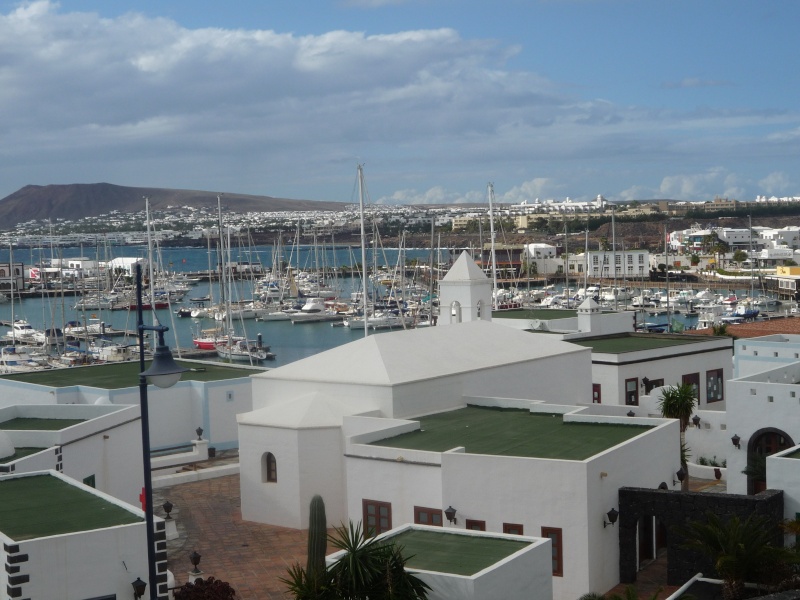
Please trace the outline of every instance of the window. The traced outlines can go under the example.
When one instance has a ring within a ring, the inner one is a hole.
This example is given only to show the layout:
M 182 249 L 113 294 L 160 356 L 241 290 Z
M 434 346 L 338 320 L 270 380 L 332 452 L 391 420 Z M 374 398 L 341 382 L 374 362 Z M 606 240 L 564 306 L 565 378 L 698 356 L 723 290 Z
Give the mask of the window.
M 639 389 L 638 378 L 625 379 L 625 401 L 626 405 L 639 405 Z
M 363 499 L 362 504 L 362 512 L 365 534 L 371 537 L 382 533 L 391 529 L 391 503 L 385 502 Z
M 457 301 L 453 301 L 451 304 L 451 318 L 450 323 L 460 323 L 462 318 L 461 313 L 461 304 Z
M 542 537 L 548 538 L 551 540 L 552 548 L 552 574 L 555 576 L 563 576 L 563 558 L 562 535 L 562 529 L 560 528 L 542 527 Z
M 700 377 L 699 373 L 683 374 L 681 383 L 690 385 L 694 388 L 695 396 L 699 401 L 699 391 Z
M 486 531 L 486 526 L 485 521 L 481 520 L 466 519 L 466 530 Z
M 503 533 L 507 534 L 518 535 L 523 535 L 523 524 L 507 523 L 503 523 Z
M 275 455 L 269 452 L 262 455 L 262 482 L 277 482 L 277 467 Z
M 658 387 L 664 387 L 664 378 L 659 379 L 652 379 L 648 380 L 645 384 L 645 394 L 649 394 L 654 389 Z
M 481 299 L 477 301 L 476 311 L 476 315 L 478 319 L 480 319 L 482 314 L 482 308 L 483 304 Z
M 723 384 L 723 369 L 714 369 L 706 372 L 706 388 L 707 402 L 721 401 L 724 399 Z
M 438 509 L 415 506 L 414 509 L 414 523 L 418 524 L 438 526 L 440 527 L 443 525 L 442 516 L 442 510 Z
M 593 383 L 592 386 L 592 402 L 600 404 L 602 399 L 601 396 L 601 384 L 597 384 Z

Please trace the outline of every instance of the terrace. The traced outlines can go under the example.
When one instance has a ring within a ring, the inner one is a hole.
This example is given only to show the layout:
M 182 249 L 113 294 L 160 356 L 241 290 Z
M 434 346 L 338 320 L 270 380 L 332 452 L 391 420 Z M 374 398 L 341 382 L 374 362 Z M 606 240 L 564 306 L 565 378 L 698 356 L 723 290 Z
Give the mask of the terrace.
M 71 485 L 60 478 L 45 474 L 4 479 L 0 480 L 0 531 L 14 541 L 18 541 L 137 523 L 144 520 L 129 511 L 75 485 Z
M 532 542 L 505 539 L 497 537 L 463 535 L 419 529 L 407 529 L 388 539 L 404 549 L 403 554 L 410 557 L 407 563 L 408 568 L 467 576 L 472 576 L 528 546 Z
M 651 333 L 642 334 L 631 333 L 620 335 L 570 340 L 572 343 L 590 348 L 595 353 L 618 354 L 667 348 L 678 346 L 701 343 L 708 340 L 703 338 L 697 339 L 692 336 L 662 335 Z
M 560 414 L 533 413 L 520 409 L 505 409 L 468 406 L 461 409 L 419 418 L 420 426 L 418 430 L 375 442 L 371 445 L 435 452 L 442 452 L 464 446 L 466 453 L 582 461 L 613 447 L 649 430 L 651 426 L 603 423 L 565 422 Z
M 58 388 L 85 385 L 105 389 L 120 389 L 132 387 L 137 384 L 140 369 L 138 361 L 110 364 L 9 375 L 3 375 L 4 379 Z M 246 377 L 262 370 L 250 368 L 240 368 L 212 363 L 202 363 L 182 361 L 176 361 L 179 365 L 191 369 L 182 375 L 182 380 L 203 382 L 216 381 Z

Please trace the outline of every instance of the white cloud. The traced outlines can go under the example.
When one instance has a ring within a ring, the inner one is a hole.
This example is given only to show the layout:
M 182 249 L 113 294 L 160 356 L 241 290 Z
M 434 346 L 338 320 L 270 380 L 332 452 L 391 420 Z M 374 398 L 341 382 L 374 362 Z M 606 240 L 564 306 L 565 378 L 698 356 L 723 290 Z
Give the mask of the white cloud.
M 532 49 L 491 40 L 466 38 L 452 28 L 401 31 L 379 35 L 340 30 L 309 36 L 266 29 L 185 28 L 175 21 L 132 13 L 113 18 L 72 11 L 46 0 L 37 0 L 0 14 L 0 167 L 1 197 L 27 184 L 105 181 L 121 184 L 236 191 L 285 197 L 345 200 L 356 161 L 370 161 L 369 179 L 380 202 L 436 203 L 485 201 L 485 182 L 494 181 L 502 203 L 552 197 L 593 198 L 601 189 L 608 198 L 647 191 L 678 196 L 748 191 L 756 176 L 740 173 L 761 148 L 797 136 L 798 115 L 788 112 L 698 110 L 688 114 L 575 95 L 587 92 L 526 70 L 523 55 Z M 355 0 L 362 6 L 387 4 L 390 0 Z M 769 169 L 788 172 L 789 167 L 774 163 Z M 740 177 L 726 185 L 725 176 L 736 173 Z M 707 165 L 724 165 L 719 173 Z
M 763 194 L 768 195 L 775 195 L 785 191 L 790 188 L 791 183 L 787 175 L 782 172 L 772 172 L 758 182 Z
M 725 185 L 726 178 L 729 174 L 721 166 L 701 173 L 671 175 L 663 178 L 658 191 L 662 198 L 688 200 L 702 200 L 711 199 L 722 192 L 721 188 Z
M 398 190 L 389 196 L 385 196 L 378 199 L 374 204 L 393 205 L 424 205 L 447 204 L 472 203 L 481 203 L 486 201 L 485 196 L 481 196 L 479 192 L 469 192 L 466 194 L 462 194 L 447 190 L 440 186 L 437 186 L 426 191 L 422 192 L 412 189 Z

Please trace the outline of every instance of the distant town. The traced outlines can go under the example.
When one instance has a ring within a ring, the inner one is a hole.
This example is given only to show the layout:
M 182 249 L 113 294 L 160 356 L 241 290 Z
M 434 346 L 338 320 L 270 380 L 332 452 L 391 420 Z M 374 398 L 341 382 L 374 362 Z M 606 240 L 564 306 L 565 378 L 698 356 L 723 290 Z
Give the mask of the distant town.
M 580 202 L 567 199 L 534 200 L 513 205 L 499 204 L 494 207 L 495 218 L 506 232 L 521 233 L 562 229 L 564 221 L 590 229 L 593 222 L 607 222 L 613 212 L 622 220 L 656 220 L 679 217 L 700 218 L 729 214 L 744 216 L 755 210 L 788 208 L 800 210 L 800 196 L 774 197 L 758 196 L 752 203 L 718 197 L 710 201 L 681 202 L 664 200 L 621 202 L 612 203 L 599 194 L 594 201 Z M 0 245 L 28 247 L 95 245 L 138 245 L 146 243 L 145 210 L 129 213 L 115 210 L 101 215 L 71 219 L 31 220 L 0 232 Z M 224 224 L 240 232 L 254 235 L 290 233 L 302 236 L 355 235 L 360 230 L 360 214 L 358 205 L 347 205 L 343 211 L 317 210 L 258 212 L 224 212 Z M 400 232 L 419 233 L 430 232 L 432 223 L 437 232 L 476 233 L 488 220 L 489 206 L 455 205 L 430 206 L 404 205 L 369 205 L 365 207 L 368 220 L 378 226 L 382 235 L 395 236 Z M 209 207 L 171 206 L 164 210 L 153 211 L 150 218 L 155 241 L 187 245 L 200 244 L 218 230 L 217 210 Z

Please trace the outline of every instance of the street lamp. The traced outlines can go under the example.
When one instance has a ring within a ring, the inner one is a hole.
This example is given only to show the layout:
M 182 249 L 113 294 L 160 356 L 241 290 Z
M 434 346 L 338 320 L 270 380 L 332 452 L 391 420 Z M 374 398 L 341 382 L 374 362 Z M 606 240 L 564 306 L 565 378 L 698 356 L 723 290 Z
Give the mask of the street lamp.
M 147 382 L 162 388 L 170 387 L 179 381 L 182 373 L 189 370 L 176 364 L 164 340 L 164 334 L 169 328 L 160 324 L 150 326 L 144 325 L 142 305 L 142 271 L 141 264 L 137 263 L 135 267 L 136 280 L 137 324 L 139 347 L 139 363 L 140 367 L 139 380 L 142 439 L 142 453 L 144 484 L 144 510 L 146 519 L 149 585 L 151 600 L 159 599 L 156 565 L 155 541 L 150 449 L 149 419 Z M 158 341 L 150 367 L 145 371 L 144 344 L 144 331 L 152 331 L 158 333 Z

